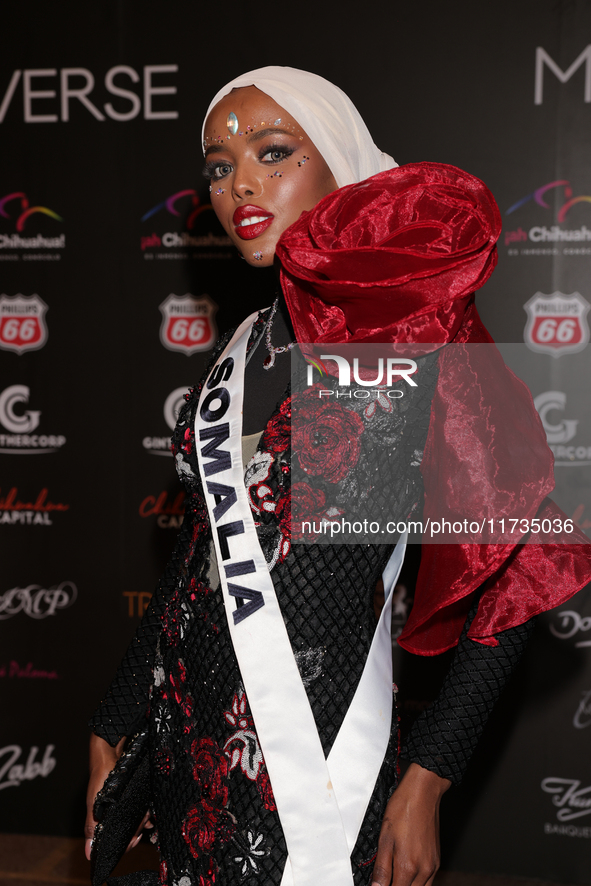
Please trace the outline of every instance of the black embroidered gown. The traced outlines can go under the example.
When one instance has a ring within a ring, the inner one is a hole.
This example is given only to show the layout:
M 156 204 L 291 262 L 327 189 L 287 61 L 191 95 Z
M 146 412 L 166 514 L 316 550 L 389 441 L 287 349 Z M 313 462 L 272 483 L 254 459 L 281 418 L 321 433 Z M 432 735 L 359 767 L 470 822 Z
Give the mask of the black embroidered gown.
M 188 394 L 172 439 L 177 469 L 186 491 L 186 513 L 173 556 L 111 686 L 91 722 L 94 731 L 113 745 L 124 735 L 132 734 L 148 717 L 153 786 L 153 805 L 161 858 L 160 882 L 172 886 L 279 886 L 287 853 L 270 782 L 227 626 L 195 451 L 194 421 L 200 386 Z M 331 410 L 331 428 L 342 427 L 342 446 L 322 451 L 322 403 L 309 420 L 318 424 L 317 449 L 290 439 L 290 411 L 302 407 L 302 395 L 284 398 L 268 423 L 257 450 L 245 469 L 245 481 L 257 529 L 326 756 L 328 755 L 361 676 L 375 627 L 373 600 L 375 585 L 392 551 L 392 545 L 309 545 L 298 541 L 298 519 L 333 508 L 337 512 L 363 514 L 363 490 L 380 480 L 385 494 L 394 499 L 400 520 L 420 512 L 422 493 L 420 462 L 429 424 L 431 395 L 437 378 L 436 357 L 424 358 L 422 385 L 400 400 L 355 401 Z M 462 637 L 456 659 L 438 702 L 418 719 L 404 755 L 454 782 L 459 780 L 489 712 L 527 639 L 528 626 L 505 632 L 498 647 L 485 647 Z M 355 886 L 369 885 L 385 803 L 397 784 L 398 746 L 397 717 L 394 713 L 389 747 L 352 856 Z M 248 349 L 260 344 L 268 314 L 263 312 L 254 325 Z M 290 699 L 286 696 L 281 716 L 289 723 Z M 227 335 L 215 350 L 210 368 L 229 339 Z

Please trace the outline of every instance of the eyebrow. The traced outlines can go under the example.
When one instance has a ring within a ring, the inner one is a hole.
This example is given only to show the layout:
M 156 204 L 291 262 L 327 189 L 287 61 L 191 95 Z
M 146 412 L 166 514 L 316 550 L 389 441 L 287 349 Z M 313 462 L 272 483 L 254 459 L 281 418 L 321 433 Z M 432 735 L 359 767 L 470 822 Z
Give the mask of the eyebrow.
M 256 142 L 272 134 L 277 134 L 294 135 L 281 128 L 272 127 L 274 128 L 266 128 L 262 130 L 248 132 L 246 137 L 249 142 Z M 210 145 L 205 152 L 205 158 L 211 153 L 223 151 L 226 146 L 225 142 Z

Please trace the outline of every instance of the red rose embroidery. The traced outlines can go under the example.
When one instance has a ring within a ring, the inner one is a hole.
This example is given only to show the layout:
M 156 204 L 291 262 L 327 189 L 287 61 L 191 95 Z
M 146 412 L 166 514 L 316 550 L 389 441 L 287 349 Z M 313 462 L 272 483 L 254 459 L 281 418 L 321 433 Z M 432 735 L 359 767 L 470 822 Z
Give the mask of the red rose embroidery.
M 266 429 L 263 439 L 263 449 L 275 453 L 280 453 L 285 451 L 289 447 L 291 427 L 291 406 L 292 398 L 290 397 L 282 403 L 278 412 L 271 419 L 268 423 Z
M 259 794 L 266 809 L 270 811 L 276 811 L 277 808 L 275 802 L 270 780 L 266 771 L 262 771 L 259 776 L 256 783 Z
M 203 852 L 211 850 L 218 834 L 220 819 L 226 812 L 216 807 L 206 799 L 202 799 L 199 805 L 192 808 L 189 812 L 182 826 L 182 835 L 194 858 L 199 858 Z
M 191 753 L 194 759 L 193 776 L 201 787 L 203 794 L 223 807 L 228 802 L 228 761 L 226 756 L 213 739 L 206 737 L 192 742 Z
M 278 503 L 277 507 L 280 523 L 280 529 L 283 535 L 295 541 L 301 540 L 304 536 L 302 532 L 302 521 L 307 521 L 311 523 L 315 520 L 317 523 L 324 518 L 325 496 L 322 490 L 313 489 L 310 485 L 304 482 L 298 482 L 293 485 L 290 490 Z M 313 538 L 308 531 L 305 535 L 307 539 Z
M 363 420 L 354 412 L 346 409 L 338 402 L 329 402 L 319 399 L 317 388 L 313 388 L 303 394 L 292 397 L 291 409 L 292 419 L 292 451 L 298 455 L 301 468 L 311 476 L 322 476 L 327 482 L 336 483 L 343 479 L 358 460 L 361 446 L 360 437 L 364 430 Z

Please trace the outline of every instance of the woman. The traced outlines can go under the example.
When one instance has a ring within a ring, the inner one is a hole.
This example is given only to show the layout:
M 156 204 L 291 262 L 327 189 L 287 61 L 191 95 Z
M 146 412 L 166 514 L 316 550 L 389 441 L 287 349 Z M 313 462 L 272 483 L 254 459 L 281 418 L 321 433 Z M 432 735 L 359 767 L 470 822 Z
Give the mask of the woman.
M 421 364 L 423 384 L 401 404 L 317 406 L 305 393 L 288 397 L 291 348 L 299 342 L 490 342 L 475 312 L 472 294 L 492 272 L 500 224 L 496 205 L 481 182 L 453 168 L 419 163 L 402 169 L 376 148 L 355 108 L 337 87 L 312 74 L 273 66 L 238 77 L 215 96 L 202 135 L 213 208 L 239 252 L 254 268 L 279 263 L 282 285 L 275 303 L 222 340 L 200 385 L 189 393 L 172 441 L 179 472 L 187 491 L 187 512 L 173 557 L 113 684 L 93 720 L 87 838 L 91 838 L 93 798 L 119 755 L 125 737 L 149 716 L 154 814 L 162 859 L 161 882 L 180 886 L 222 884 L 407 884 L 430 884 L 438 866 L 438 814 L 441 795 L 461 776 L 486 717 L 526 643 L 533 615 L 573 595 L 591 576 L 586 550 L 573 544 L 548 561 L 542 545 L 446 545 L 426 548 L 412 617 L 401 640 L 411 650 L 432 655 L 459 642 L 456 658 L 437 704 L 417 721 L 405 750 L 409 766 L 399 783 L 397 720 L 391 713 L 388 604 L 376 629 L 372 595 L 382 571 L 389 590 L 403 556 L 403 545 L 302 545 L 302 516 L 327 513 L 328 497 L 343 513 L 362 497 L 369 472 L 387 459 L 387 492 L 403 515 L 414 515 L 423 498 L 422 471 L 427 489 L 426 510 L 487 497 L 487 506 L 507 509 L 507 453 L 501 444 L 489 458 L 496 464 L 474 483 L 467 473 L 464 434 L 449 434 L 449 416 L 471 428 L 470 455 L 487 452 L 487 429 L 479 426 L 483 398 L 470 402 L 480 367 L 471 364 L 471 388 L 452 360 L 432 347 Z M 515 378 L 502 377 L 514 390 L 516 437 L 531 442 L 528 475 L 519 492 L 524 515 L 535 516 L 550 485 L 551 463 L 539 447 L 540 423 Z M 435 475 L 441 454 L 454 470 L 454 485 Z M 340 427 L 336 451 L 322 436 L 327 425 Z M 499 414 L 491 401 L 487 422 Z M 299 435 L 299 418 L 311 435 Z

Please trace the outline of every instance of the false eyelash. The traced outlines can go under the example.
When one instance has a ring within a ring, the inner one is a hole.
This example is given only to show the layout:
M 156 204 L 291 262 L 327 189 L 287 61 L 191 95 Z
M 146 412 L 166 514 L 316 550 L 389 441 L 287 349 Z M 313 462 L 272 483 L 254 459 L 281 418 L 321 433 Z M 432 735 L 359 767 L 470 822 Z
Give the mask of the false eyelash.
M 231 166 L 231 163 L 226 163 L 219 161 L 215 161 L 211 160 L 206 163 L 202 171 L 202 175 L 208 180 L 211 180 L 215 178 L 215 173 L 218 168 L 226 165 Z
M 283 155 L 282 159 L 285 159 L 293 154 L 295 149 L 284 144 L 279 143 L 277 144 L 273 144 L 269 146 L 262 146 L 258 155 L 260 161 L 267 154 L 276 151 L 282 153 Z M 281 160 L 267 162 L 278 163 L 282 161 Z

